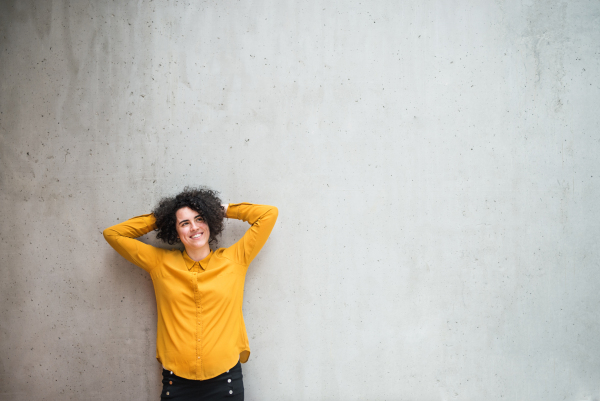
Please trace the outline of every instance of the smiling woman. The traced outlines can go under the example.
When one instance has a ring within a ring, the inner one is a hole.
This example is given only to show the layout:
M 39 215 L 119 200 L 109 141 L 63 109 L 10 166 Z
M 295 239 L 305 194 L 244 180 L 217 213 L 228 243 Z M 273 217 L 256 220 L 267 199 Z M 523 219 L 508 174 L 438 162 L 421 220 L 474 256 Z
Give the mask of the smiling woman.
M 223 220 L 225 211 L 218 196 L 218 192 L 205 188 L 194 188 L 186 187 L 182 192 L 173 197 L 167 197 L 162 199 L 152 213 L 156 217 L 157 233 L 157 238 L 163 240 L 169 244 L 173 244 L 180 241 L 179 232 L 179 225 L 177 213 L 180 209 L 185 208 L 195 211 L 199 214 L 209 227 L 211 235 L 209 239 L 209 243 L 217 243 L 217 238 L 223 230 Z
M 200 260 L 207 256 L 210 252 L 209 242 L 210 230 L 202 215 L 186 206 L 180 209 L 176 213 L 176 229 L 180 240 L 183 244 L 189 256 L 195 260 Z
M 268 239 L 278 215 L 276 207 L 243 203 L 222 205 L 217 192 L 204 188 L 186 188 L 179 195 L 161 200 L 153 213 L 136 217 L 104 230 L 104 236 L 109 244 L 126 259 L 147 271 L 153 280 L 157 304 L 158 319 L 157 328 L 157 359 L 163 364 L 163 390 L 160 399 L 181 400 L 211 400 L 222 399 L 243 400 L 244 392 L 241 365 L 249 359 L 250 350 L 242 313 L 243 294 L 245 275 L 249 265 Z M 246 221 L 252 225 L 240 240 L 228 248 L 211 249 L 210 245 L 217 242 L 216 237 L 222 232 L 224 217 Z M 170 244 L 181 242 L 185 250 L 168 250 L 151 246 L 134 239 L 156 229 L 157 237 Z

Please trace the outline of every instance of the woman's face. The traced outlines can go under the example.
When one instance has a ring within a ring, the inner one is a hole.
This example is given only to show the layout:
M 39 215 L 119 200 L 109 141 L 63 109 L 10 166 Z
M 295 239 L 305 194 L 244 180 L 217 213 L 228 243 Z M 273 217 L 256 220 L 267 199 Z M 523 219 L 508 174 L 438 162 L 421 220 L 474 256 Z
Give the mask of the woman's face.
M 199 213 L 187 207 L 183 207 L 176 211 L 176 229 L 180 239 L 186 249 L 201 249 L 205 247 L 209 247 L 209 242 L 210 232 L 208 226 Z

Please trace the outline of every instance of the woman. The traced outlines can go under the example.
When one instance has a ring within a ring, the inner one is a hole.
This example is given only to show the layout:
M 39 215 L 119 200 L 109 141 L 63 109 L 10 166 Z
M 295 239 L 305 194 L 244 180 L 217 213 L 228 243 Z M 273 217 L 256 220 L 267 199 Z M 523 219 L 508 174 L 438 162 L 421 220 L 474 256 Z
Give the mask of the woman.
M 185 400 L 218 400 L 223 399 L 244 400 L 241 364 L 248 360 L 250 350 L 242 313 L 244 280 L 248 266 L 266 242 L 278 216 L 277 207 L 245 203 L 222 205 L 217 192 L 204 188 L 186 188 L 179 195 L 162 199 L 152 214 L 138 216 L 104 230 L 104 237 L 113 248 L 126 259 L 147 271 L 152 279 L 156 296 L 158 317 L 157 328 L 157 359 L 163 364 L 163 389 L 160 399 Z M 250 222 L 251 226 L 238 242 L 227 248 L 210 249 L 210 245 L 222 231 L 224 217 Z M 156 229 L 157 237 L 170 245 L 181 241 L 185 250 L 157 248 L 134 239 Z

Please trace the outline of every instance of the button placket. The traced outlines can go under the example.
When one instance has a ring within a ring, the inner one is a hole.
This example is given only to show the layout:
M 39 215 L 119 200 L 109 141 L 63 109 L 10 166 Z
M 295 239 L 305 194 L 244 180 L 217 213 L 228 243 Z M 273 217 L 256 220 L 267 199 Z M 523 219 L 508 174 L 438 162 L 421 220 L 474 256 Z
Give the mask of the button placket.
M 169 396 L 170 394 L 170 390 L 168 389 L 165 393 L 166 396 Z M 172 385 L 174 381 L 170 380 L 168 382 L 169 385 Z M 173 375 L 173 371 L 169 371 L 169 375 Z
M 229 374 L 227 378 L 228 388 L 229 388 L 228 393 L 229 395 L 233 395 L 232 374 L 231 376 L 229 369 L 227 372 Z
M 195 299 L 196 303 L 197 319 L 197 348 L 196 371 L 196 377 L 200 376 L 202 369 L 202 345 L 203 347 L 202 338 L 203 334 L 202 317 L 202 307 L 200 291 L 200 276 L 199 272 L 194 274 L 195 277 L 194 290 L 196 294 Z

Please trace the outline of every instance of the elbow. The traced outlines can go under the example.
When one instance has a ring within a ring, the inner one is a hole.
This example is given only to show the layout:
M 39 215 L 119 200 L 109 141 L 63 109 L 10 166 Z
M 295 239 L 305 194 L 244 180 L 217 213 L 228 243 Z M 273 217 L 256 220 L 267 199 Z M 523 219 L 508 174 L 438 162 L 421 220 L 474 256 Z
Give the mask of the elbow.
M 111 238 L 114 234 L 113 230 L 110 227 L 103 230 L 103 236 L 105 240 L 109 243 L 111 243 Z

